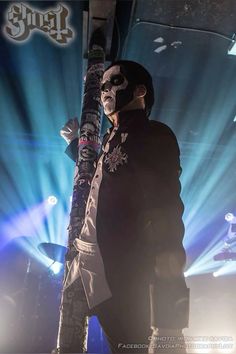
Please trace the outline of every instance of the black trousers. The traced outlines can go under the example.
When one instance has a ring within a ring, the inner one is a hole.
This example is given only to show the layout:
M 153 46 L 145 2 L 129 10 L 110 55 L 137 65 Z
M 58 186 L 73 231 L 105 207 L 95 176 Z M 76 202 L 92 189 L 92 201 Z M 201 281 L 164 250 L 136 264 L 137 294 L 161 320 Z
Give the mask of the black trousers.
M 113 292 L 113 297 L 99 305 L 94 309 L 93 314 L 97 316 L 99 321 L 108 340 L 112 353 L 147 353 L 151 334 L 150 321 L 150 312 L 149 289 L 145 286 L 137 286 L 133 287 L 132 284 L 125 285 L 123 284 L 118 292 Z

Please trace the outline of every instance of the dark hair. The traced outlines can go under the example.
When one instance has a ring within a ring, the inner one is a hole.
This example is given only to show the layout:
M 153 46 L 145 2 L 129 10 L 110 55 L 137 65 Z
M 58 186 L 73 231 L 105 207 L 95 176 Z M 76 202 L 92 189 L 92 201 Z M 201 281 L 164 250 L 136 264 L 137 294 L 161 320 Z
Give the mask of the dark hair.
M 105 69 L 105 71 L 112 67 L 116 65 L 120 66 L 122 72 L 128 80 L 130 82 L 135 85 L 139 85 L 142 84 L 146 87 L 147 91 L 146 95 L 144 96 L 145 104 L 145 109 L 147 116 L 149 116 L 154 102 L 154 90 L 151 76 L 149 73 L 143 66 L 136 62 L 127 60 L 119 60 L 114 62 Z

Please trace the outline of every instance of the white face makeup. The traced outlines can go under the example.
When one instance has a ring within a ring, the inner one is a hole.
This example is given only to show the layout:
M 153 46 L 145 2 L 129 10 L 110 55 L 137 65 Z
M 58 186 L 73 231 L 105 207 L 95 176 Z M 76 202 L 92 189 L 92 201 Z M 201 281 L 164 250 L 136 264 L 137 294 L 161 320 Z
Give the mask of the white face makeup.
M 116 65 L 105 71 L 101 84 L 101 98 L 102 104 L 104 108 L 104 112 L 106 115 L 110 115 L 115 112 L 120 110 L 124 105 L 128 103 L 123 97 L 122 91 L 126 90 L 127 86 L 128 86 L 128 82 L 124 75 L 121 73 L 120 66 Z

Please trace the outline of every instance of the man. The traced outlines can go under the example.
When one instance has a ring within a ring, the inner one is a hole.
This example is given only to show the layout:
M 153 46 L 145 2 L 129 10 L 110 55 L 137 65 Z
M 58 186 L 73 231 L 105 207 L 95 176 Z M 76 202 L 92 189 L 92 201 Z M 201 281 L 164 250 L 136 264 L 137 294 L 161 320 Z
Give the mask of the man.
M 85 221 L 79 239 L 75 239 L 75 246 L 79 252 L 80 273 L 91 314 L 96 314 L 107 336 L 113 353 L 120 352 L 179 353 L 185 353 L 182 331 L 188 324 L 188 302 L 189 296 L 183 275 L 183 268 L 185 264 L 185 253 L 182 243 L 184 228 L 182 220 L 183 206 L 180 196 L 179 176 L 181 169 L 179 161 L 179 148 L 174 134 L 166 125 L 148 119 L 154 100 L 154 93 L 151 75 L 140 65 L 130 61 L 117 61 L 105 70 L 101 84 L 101 100 L 105 114 L 113 125 L 103 139 L 102 149 L 92 182 L 86 209 Z M 74 137 L 73 120 L 61 130 L 61 134 L 69 143 Z M 70 156 L 76 144 L 74 139 L 67 151 Z

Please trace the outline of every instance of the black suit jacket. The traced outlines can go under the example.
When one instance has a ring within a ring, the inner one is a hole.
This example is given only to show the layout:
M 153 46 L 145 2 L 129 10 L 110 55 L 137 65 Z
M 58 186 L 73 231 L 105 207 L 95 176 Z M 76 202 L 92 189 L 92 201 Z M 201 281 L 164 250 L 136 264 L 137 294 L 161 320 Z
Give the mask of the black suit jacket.
M 107 152 L 103 151 L 112 129 L 104 136 L 100 155 L 104 153 L 103 164 L 103 176 L 99 192 L 96 224 L 98 244 L 103 258 L 107 280 L 113 294 L 122 301 L 123 297 L 132 299 L 137 291 L 144 291 L 144 298 L 150 291 L 151 299 L 151 325 L 161 328 L 183 328 L 188 326 L 188 318 L 189 294 L 183 274 L 183 270 L 185 263 L 185 252 L 182 242 L 184 234 L 184 228 L 182 217 L 184 208 L 180 196 L 181 188 L 179 178 L 181 170 L 179 156 L 179 147 L 175 136 L 171 129 L 162 123 L 148 120 L 143 110 L 120 112 L 119 119 L 119 128 L 111 141 Z M 65 151 L 72 158 L 76 160 L 78 141 L 74 140 Z

